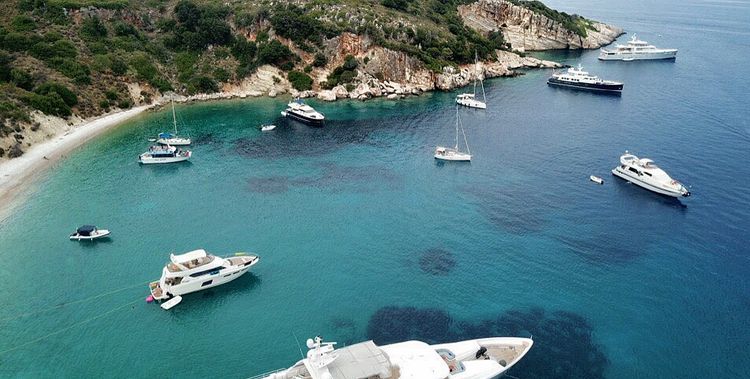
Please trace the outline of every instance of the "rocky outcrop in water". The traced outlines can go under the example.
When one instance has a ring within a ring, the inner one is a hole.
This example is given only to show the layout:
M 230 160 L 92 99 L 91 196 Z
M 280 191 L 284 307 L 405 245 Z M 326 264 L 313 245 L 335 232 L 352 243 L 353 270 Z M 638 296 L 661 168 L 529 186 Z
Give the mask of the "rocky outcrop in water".
M 466 25 L 484 34 L 494 31 L 501 31 L 505 40 L 510 44 L 512 49 L 521 51 L 557 49 L 592 49 L 607 45 L 623 34 L 623 29 L 594 21 L 586 20 L 590 26 L 586 31 L 586 36 L 582 36 L 569 29 L 562 23 L 551 19 L 543 14 L 537 13 L 528 8 L 503 0 L 480 0 L 471 4 L 459 6 L 458 11 Z

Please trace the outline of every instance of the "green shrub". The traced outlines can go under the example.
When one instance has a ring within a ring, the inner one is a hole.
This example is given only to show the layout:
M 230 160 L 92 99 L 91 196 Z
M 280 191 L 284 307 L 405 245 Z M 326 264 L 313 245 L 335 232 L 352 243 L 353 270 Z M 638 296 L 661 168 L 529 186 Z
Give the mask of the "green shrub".
M 220 82 L 227 82 L 231 79 L 231 75 L 228 71 L 223 68 L 220 67 L 213 70 L 213 78 Z
M 128 109 L 132 107 L 132 102 L 128 99 L 124 99 L 120 101 L 119 101 L 117 105 L 119 108 L 124 109 Z
M 110 68 L 113 74 L 117 76 L 121 76 L 125 74 L 126 73 L 128 69 L 128 65 L 123 60 L 116 56 L 112 56 L 110 59 L 111 63 Z
M 59 94 L 55 92 L 52 92 L 46 95 L 41 95 L 34 93 L 30 93 L 24 97 L 24 101 L 31 107 L 49 115 L 53 115 L 62 117 L 66 117 L 72 114 L 71 109 L 63 100 Z
M 319 52 L 315 54 L 315 56 L 312 65 L 316 67 L 322 67 L 326 65 L 327 64 L 327 60 L 326 56 L 323 53 Z
M 108 100 L 113 101 L 114 101 L 118 100 L 118 96 L 119 98 L 117 91 L 113 89 L 108 89 L 110 90 L 105 91 L 105 96 Z
M 26 51 L 28 48 L 31 42 L 29 37 L 23 34 L 12 32 L 6 34 L 3 38 L 2 44 L 3 48 L 12 51 Z
M 140 36 L 137 30 L 133 25 L 120 21 L 116 21 L 113 25 L 114 34 L 117 36 L 133 36 L 139 38 Z
M 91 84 L 90 72 L 89 67 L 69 58 L 54 57 L 48 61 L 48 65 L 70 78 L 77 84 Z
M 408 8 L 409 3 L 408 0 L 381 0 L 381 4 L 386 7 L 402 11 L 406 11 Z
M 61 84 L 53 82 L 47 82 L 34 89 L 34 93 L 41 95 L 49 95 L 50 93 L 54 93 L 58 94 L 65 104 L 71 107 L 76 105 L 78 101 L 76 94 L 65 86 Z
M 312 65 L 306 65 L 304 68 L 304 73 L 308 73 L 312 72 L 313 68 Z
M 37 26 L 33 19 L 31 17 L 24 15 L 19 15 L 13 18 L 11 22 L 11 26 L 13 30 L 20 32 L 26 32 L 35 30 Z
M 278 7 L 272 12 L 274 13 L 270 20 L 275 32 L 282 37 L 288 38 L 300 44 L 307 40 L 317 43 L 322 41 L 321 35 L 324 33 L 324 27 L 322 23 L 314 17 L 306 13 L 306 10 L 295 5 L 290 5 L 286 7 Z
M 11 56 L 4 52 L 5 51 L 0 50 L 0 82 L 7 82 L 11 80 L 11 69 L 12 71 L 11 64 L 13 60 Z
M 97 16 L 85 18 L 82 23 L 80 33 L 83 38 L 96 39 L 107 37 L 108 32 L 105 26 Z
M 136 73 L 137 78 L 149 82 L 157 76 L 158 72 L 156 68 L 150 60 L 146 54 L 141 53 L 134 56 L 130 61 L 130 66 Z
M 262 64 L 270 64 L 279 66 L 286 62 L 293 60 L 295 56 L 288 47 L 282 44 L 277 40 L 275 39 L 269 42 L 261 44 L 258 50 L 258 61 Z
M 218 91 L 218 84 L 214 80 L 209 77 L 205 76 L 198 76 L 200 77 L 193 78 L 188 85 L 188 91 L 191 93 L 213 93 Z
M 232 45 L 231 48 L 232 55 L 239 61 L 241 65 L 248 65 L 255 57 L 257 51 L 257 47 L 256 43 L 252 41 L 248 41 L 244 38 L 237 38 Z
M 17 86 L 17 87 L 22 88 L 29 91 L 33 88 L 34 84 L 34 80 L 33 76 L 29 73 L 20 69 L 15 68 L 11 70 L 11 82 Z
M 288 74 L 288 79 L 294 88 L 299 91 L 303 91 L 312 89 L 312 85 L 313 81 L 311 77 L 306 74 L 302 72 L 296 71 L 290 71 Z

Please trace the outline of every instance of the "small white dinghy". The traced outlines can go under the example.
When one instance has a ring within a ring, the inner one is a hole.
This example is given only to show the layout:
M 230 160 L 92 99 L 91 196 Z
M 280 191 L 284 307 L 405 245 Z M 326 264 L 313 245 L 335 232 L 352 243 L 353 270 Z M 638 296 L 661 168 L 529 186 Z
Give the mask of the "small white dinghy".
M 602 185 L 604 184 L 604 180 L 600 177 L 593 175 L 591 175 L 590 178 L 591 181 L 598 184 Z
M 161 308 L 165 310 L 169 310 L 177 305 L 182 301 L 182 297 L 178 295 L 165 302 L 161 304 Z
M 270 131 L 275 129 L 276 127 L 277 126 L 272 124 L 269 124 L 265 125 L 261 125 L 261 131 Z

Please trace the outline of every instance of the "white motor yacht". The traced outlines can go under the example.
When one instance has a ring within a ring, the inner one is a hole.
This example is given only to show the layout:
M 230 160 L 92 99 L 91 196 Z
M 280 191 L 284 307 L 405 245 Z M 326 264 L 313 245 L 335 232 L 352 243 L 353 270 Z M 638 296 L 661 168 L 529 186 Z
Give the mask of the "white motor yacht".
M 620 158 L 620 165 L 611 170 L 614 175 L 644 188 L 663 195 L 675 197 L 687 197 L 691 195 L 688 189 L 680 182 L 672 178 L 663 170 L 655 165 L 653 160 L 646 158 L 640 158 L 626 151 Z
M 175 113 L 174 102 L 172 99 L 172 109 L 173 119 L 174 133 L 160 133 L 157 138 L 156 142 L 163 145 L 180 146 L 185 146 L 191 144 L 191 139 L 188 137 L 182 137 L 178 136 L 177 129 L 176 115 Z
M 450 161 L 465 161 L 463 162 L 471 161 L 472 156 L 470 152 L 467 139 L 460 119 L 458 106 L 456 112 L 456 129 L 455 146 L 451 148 L 451 147 L 438 146 L 435 151 L 434 158 L 439 160 Z M 466 153 L 459 150 L 459 130 L 463 137 L 466 148 Z
M 677 49 L 656 48 L 655 46 L 649 45 L 646 41 L 638 40 L 635 33 L 626 45 L 617 44 L 615 50 L 609 50 L 602 48 L 598 60 L 618 60 L 623 61 L 646 60 L 675 59 L 677 54 Z
M 258 263 L 259 257 L 253 254 L 240 255 L 224 258 L 211 255 L 201 248 L 180 255 L 170 254 L 170 261 L 163 269 L 162 275 L 159 281 L 151 282 L 149 286 L 153 298 L 157 300 L 164 300 L 172 297 L 186 294 L 228 283 L 244 274 L 254 265 Z
M 192 154 L 190 150 L 182 150 L 170 145 L 155 145 L 148 148 L 150 150 L 139 155 L 139 162 L 142 164 L 161 164 L 179 162 L 189 160 Z
M 84 225 L 80 227 L 68 237 L 71 240 L 79 240 L 77 241 L 86 240 L 92 240 L 109 236 L 111 234 L 109 230 L 103 229 L 99 229 L 95 226 L 91 225 Z
M 305 103 L 301 99 L 297 99 L 289 103 L 288 104 L 287 109 L 281 112 L 282 116 L 291 118 L 316 126 L 321 126 L 325 118 L 324 115 Z
M 307 340 L 308 353 L 306 357 L 289 368 L 259 375 L 251 379 L 279 379 L 387 379 L 406 378 L 423 379 L 486 379 L 497 378 L 520 360 L 532 348 L 533 340 L 526 338 L 500 337 L 467 340 L 453 343 L 431 345 L 418 341 L 410 341 L 381 346 L 377 346 L 373 341 L 362 342 L 334 350 L 335 342 L 323 342 L 321 337 Z

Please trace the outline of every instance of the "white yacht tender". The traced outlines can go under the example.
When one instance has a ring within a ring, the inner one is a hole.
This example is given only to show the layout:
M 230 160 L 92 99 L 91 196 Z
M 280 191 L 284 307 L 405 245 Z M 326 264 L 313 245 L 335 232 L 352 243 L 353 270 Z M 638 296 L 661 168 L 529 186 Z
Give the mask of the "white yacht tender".
M 301 99 L 297 99 L 287 104 L 287 109 L 281 112 L 281 116 L 293 118 L 306 123 L 316 126 L 321 126 L 325 118 L 324 115 L 305 103 Z
M 141 164 L 160 164 L 180 162 L 188 160 L 192 154 L 190 150 L 182 150 L 170 145 L 154 145 L 149 148 L 149 151 L 140 154 L 138 159 Z
M 213 287 L 230 282 L 244 274 L 254 265 L 258 263 L 259 257 L 253 254 L 240 255 L 224 258 L 208 254 L 203 248 L 179 255 L 171 254 L 170 261 L 163 269 L 162 275 L 159 281 L 150 282 L 149 288 L 154 299 L 161 300 Z
M 77 241 L 86 240 L 94 240 L 94 239 L 106 237 L 110 235 L 110 231 L 105 229 L 99 229 L 95 226 L 91 225 L 84 225 L 80 227 L 74 232 L 69 236 L 70 240 L 79 240 Z
M 403 378 L 426 379 L 487 379 L 496 378 L 518 362 L 532 347 L 533 341 L 527 338 L 499 337 L 468 340 L 452 343 L 431 345 L 418 341 L 410 341 L 381 346 L 377 346 L 373 341 L 362 342 L 338 349 L 334 349 L 335 342 L 323 342 L 321 337 L 307 340 L 308 353 L 307 357 L 299 361 L 292 367 L 260 375 L 252 378 L 279 379 L 391 379 Z
M 452 161 L 470 161 L 472 156 L 470 152 L 467 139 L 460 119 L 459 109 L 457 106 L 456 113 L 456 128 L 455 147 L 448 147 L 438 146 L 435 151 L 434 158 L 439 160 Z M 466 146 L 466 153 L 459 150 L 459 128 Z
M 172 99 L 172 111 L 173 119 L 174 133 L 160 133 L 156 142 L 163 145 L 181 146 L 190 145 L 192 140 L 188 137 L 182 137 L 178 136 L 177 131 L 177 125 L 174 105 L 174 101 Z
M 680 182 L 672 178 L 663 170 L 655 165 L 651 159 L 645 158 L 640 158 L 626 151 L 620 158 L 620 165 L 614 168 L 611 172 L 616 176 L 649 190 L 663 195 L 675 197 L 687 197 L 691 195 L 688 189 Z
M 618 60 L 623 61 L 646 60 L 675 59 L 677 54 L 678 49 L 673 49 L 657 48 L 653 45 L 649 45 L 646 41 L 638 40 L 635 33 L 626 45 L 617 44 L 615 50 L 609 50 L 602 48 L 598 60 Z

